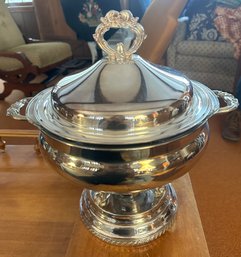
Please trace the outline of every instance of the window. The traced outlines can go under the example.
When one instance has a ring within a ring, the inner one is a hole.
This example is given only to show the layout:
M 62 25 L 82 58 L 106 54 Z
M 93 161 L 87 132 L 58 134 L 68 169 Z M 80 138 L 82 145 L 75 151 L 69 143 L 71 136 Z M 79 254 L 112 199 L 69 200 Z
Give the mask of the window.
M 31 4 L 32 6 L 33 0 L 5 0 L 5 3 L 10 6 L 20 6 L 29 5 Z
M 28 3 L 32 2 L 32 0 L 5 0 L 5 3 L 10 4 L 15 4 Z
M 16 8 L 14 7 L 18 8 L 23 7 L 33 6 L 33 0 L 5 0 L 5 2 L 9 7 L 10 8 Z

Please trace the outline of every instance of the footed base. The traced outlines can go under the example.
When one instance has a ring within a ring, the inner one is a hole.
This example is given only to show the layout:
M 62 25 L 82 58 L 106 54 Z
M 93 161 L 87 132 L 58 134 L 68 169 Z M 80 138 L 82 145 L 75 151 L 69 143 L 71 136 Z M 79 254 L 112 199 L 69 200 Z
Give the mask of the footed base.
M 80 200 L 80 213 L 84 223 L 92 233 L 101 239 L 109 243 L 119 245 L 136 245 L 143 244 L 155 239 L 166 231 L 172 225 L 177 209 L 177 199 L 175 191 L 170 183 L 163 187 L 135 192 L 125 193 L 125 194 L 105 192 L 97 192 L 90 190 L 84 190 Z

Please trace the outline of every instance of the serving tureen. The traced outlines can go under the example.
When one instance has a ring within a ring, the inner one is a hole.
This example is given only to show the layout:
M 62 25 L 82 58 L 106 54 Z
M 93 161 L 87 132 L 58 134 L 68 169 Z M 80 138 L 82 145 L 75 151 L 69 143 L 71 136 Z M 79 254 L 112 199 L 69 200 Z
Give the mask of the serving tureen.
M 134 54 L 145 38 L 145 34 L 142 27 L 129 11 L 110 11 L 105 17 L 101 19 L 102 23 L 97 28 L 94 37 L 101 48 L 106 52 L 107 56 L 82 72 L 66 77 L 58 82 L 53 88 L 49 88 L 41 92 L 30 100 L 25 98 L 15 104 L 8 110 L 8 114 L 18 119 L 26 119 L 40 129 L 39 142 L 41 151 L 46 160 L 62 175 L 80 184 L 85 188 L 80 201 L 80 213 L 84 222 L 91 232 L 106 242 L 123 245 L 134 245 L 148 242 L 156 238 L 168 229 L 173 222 L 177 209 L 177 199 L 175 191 L 170 182 L 188 172 L 206 146 L 209 138 L 208 119 L 215 114 L 231 111 L 237 107 L 238 103 L 233 96 L 225 92 L 213 91 L 199 82 L 189 80 L 179 72 L 166 67 L 157 66 L 144 60 L 139 56 Z M 128 28 L 137 35 L 129 50 L 120 42 L 114 49 L 109 46 L 102 35 L 111 28 Z M 219 96 L 227 103 L 226 107 L 220 107 Z M 25 116 L 20 115 L 20 109 L 27 104 Z

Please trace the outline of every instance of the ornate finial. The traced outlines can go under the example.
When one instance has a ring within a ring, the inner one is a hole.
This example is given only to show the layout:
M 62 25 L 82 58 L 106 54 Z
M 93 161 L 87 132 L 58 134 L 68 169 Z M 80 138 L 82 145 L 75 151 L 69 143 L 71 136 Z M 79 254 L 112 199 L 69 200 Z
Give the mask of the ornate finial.
M 132 60 L 132 54 L 135 53 L 142 43 L 146 36 L 142 25 L 137 22 L 139 18 L 134 18 L 131 12 L 127 10 L 124 10 L 120 12 L 114 11 L 112 10 L 107 13 L 106 16 L 101 18 L 101 22 L 96 29 L 95 33 L 93 36 L 96 41 L 101 48 L 106 52 L 108 56 L 109 62 L 114 63 L 130 63 Z M 111 48 L 106 41 L 103 36 L 111 28 L 128 28 L 136 34 L 136 38 L 129 49 L 125 49 L 124 44 L 122 43 L 118 43 L 115 49 Z

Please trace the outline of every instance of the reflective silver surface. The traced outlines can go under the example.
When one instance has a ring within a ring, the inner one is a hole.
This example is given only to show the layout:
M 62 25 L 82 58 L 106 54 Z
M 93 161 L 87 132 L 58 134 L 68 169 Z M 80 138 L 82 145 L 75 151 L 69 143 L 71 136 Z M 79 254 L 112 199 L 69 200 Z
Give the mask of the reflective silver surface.
M 70 140 L 76 142 L 111 145 L 125 145 L 150 142 L 158 140 L 163 140 L 169 142 L 187 135 L 197 128 L 204 124 L 211 116 L 219 111 L 219 102 L 216 94 L 202 84 L 192 81 L 194 93 L 191 104 L 184 113 L 180 114 L 175 117 L 171 117 L 171 112 L 166 112 L 166 119 L 165 113 L 154 107 L 142 111 L 138 110 L 134 110 L 118 112 L 113 111 L 114 106 L 110 105 L 109 112 L 102 112 L 100 107 L 100 112 L 95 111 L 93 112 L 83 110 L 79 123 L 70 122 L 60 116 L 56 112 L 52 107 L 51 102 L 51 89 L 47 89 L 39 94 L 31 101 L 27 107 L 27 117 L 29 121 L 40 128 L 50 132 L 58 137 Z M 134 105 L 127 106 L 131 109 Z M 157 116 L 161 113 L 160 120 Z M 95 109 L 99 106 L 95 104 Z
M 177 209 L 177 201 L 176 194 L 171 184 L 168 184 L 163 187 L 149 190 L 145 190 L 138 192 L 126 194 L 120 194 L 100 192 L 96 192 L 89 190 L 85 190 L 83 191 L 80 203 L 80 211 L 82 219 L 90 231 L 101 239 L 109 243 L 120 245 L 136 245 L 143 244 L 155 239 L 172 226 Z
M 102 48 L 107 50 L 108 56 L 83 72 L 64 78 L 55 86 L 42 91 L 29 102 L 26 109 L 26 116 L 20 114 L 22 107 L 26 106 L 26 101 L 21 101 L 10 108 L 8 114 L 18 119 L 26 119 L 40 129 L 40 150 L 47 161 L 59 173 L 69 179 L 87 188 L 83 193 L 80 204 L 81 215 L 86 225 L 90 231 L 106 242 L 123 245 L 133 245 L 145 243 L 156 238 L 171 226 L 177 209 L 176 196 L 172 186 L 168 183 L 186 173 L 198 159 L 206 146 L 209 138 L 208 119 L 214 114 L 234 110 L 238 105 L 238 101 L 232 95 L 222 92 L 214 92 L 198 82 L 191 81 L 178 72 L 165 67 L 157 66 L 149 63 L 138 56 L 132 55 L 145 37 L 144 30 L 129 11 L 116 12 L 111 10 L 102 20 L 102 24 L 97 28 L 95 37 Z M 111 49 L 103 37 L 104 33 L 111 27 L 116 28 L 130 28 L 137 36 L 130 49 L 126 49 L 122 43 L 118 43 L 115 49 Z M 219 96 L 227 103 L 227 107 L 220 107 Z
M 163 143 L 157 142 L 153 145 L 149 144 L 121 146 L 102 146 L 86 144 L 79 145 L 68 142 L 64 142 L 56 140 L 42 132 L 40 136 L 40 149 L 45 157 L 53 166 L 58 173 L 82 185 L 87 188 L 91 188 L 97 191 L 122 192 L 128 192 L 132 191 L 158 187 L 162 186 L 181 176 L 188 171 L 198 158 L 196 158 L 202 151 L 207 143 L 209 136 L 208 123 L 198 129 L 189 136 L 171 143 Z

